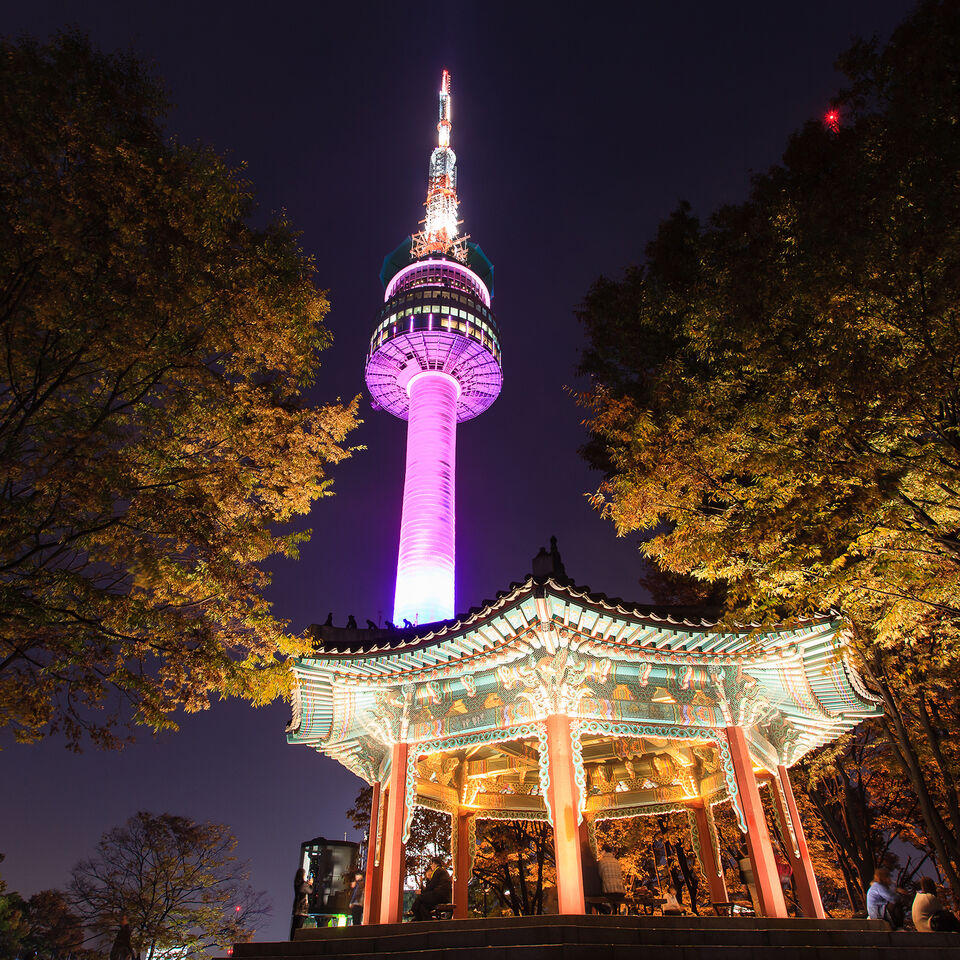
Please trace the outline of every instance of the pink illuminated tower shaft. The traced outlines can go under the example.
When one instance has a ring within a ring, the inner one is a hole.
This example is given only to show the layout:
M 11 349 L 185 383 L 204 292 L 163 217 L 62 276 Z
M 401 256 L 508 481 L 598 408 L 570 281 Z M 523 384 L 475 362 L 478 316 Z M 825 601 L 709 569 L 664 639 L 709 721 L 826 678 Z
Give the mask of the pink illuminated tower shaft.
M 458 384 L 449 374 L 427 370 L 415 376 L 406 387 L 410 402 L 403 501 L 394 613 L 394 623 L 425 623 L 454 617 L 455 535 L 455 467 Z
M 456 157 L 451 147 L 451 90 L 449 73 L 442 72 L 437 143 L 430 156 L 426 210 L 422 231 L 410 237 L 386 257 L 380 278 L 384 285 L 384 302 L 376 318 L 365 367 L 365 377 L 373 406 L 408 422 L 406 462 L 393 622 L 398 627 L 452 619 L 455 615 L 455 468 L 457 424 L 481 415 L 494 402 L 502 387 L 500 333 L 491 308 L 493 267 L 479 246 L 461 234 L 456 189 Z

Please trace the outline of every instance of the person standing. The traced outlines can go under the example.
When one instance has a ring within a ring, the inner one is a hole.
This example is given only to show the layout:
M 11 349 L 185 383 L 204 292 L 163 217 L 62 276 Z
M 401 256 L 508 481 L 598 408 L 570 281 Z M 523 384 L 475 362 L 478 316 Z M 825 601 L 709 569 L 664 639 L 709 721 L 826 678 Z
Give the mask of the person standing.
M 361 925 L 363 913 L 364 887 L 365 884 L 363 872 L 357 872 L 351 886 L 350 907 L 353 925 Z
M 134 960 L 135 956 L 132 945 L 131 938 L 131 932 L 127 915 L 123 914 L 121 918 L 119 930 L 109 953 L 110 960 Z
M 312 881 L 307 877 L 305 869 L 301 868 L 295 875 L 294 890 L 295 894 L 291 932 L 291 941 L 295 931 L 303 926 L 309 911 L 309 898 L 313 888 Z
M 615 912 L 619 912 L 619 907 L 625 897 L 626 892 L 623 882 L 621 865 L 615 856 L 610 846 L 603 846 L 601 858 L 597 861 L 597 866 L 600 877 L 603 895 L 609 900 Z
M 602 896 L 602 887 L 596 859 L 589 842 L 583 841 L 581 848 L 581 865 L 583 888 L 586 908 L 588 913 L 596 912 L 600 913 L 607 909 L 594 901 Z
M 754 875 L 752 862 L 745 847 L 741 846 L 739 852 L 738 866 L 740 879 L 747 890 L 753 904 L 754 912 L 757 916 L 761 916 L 762 912 Z
M 779 881 L 783 894 L 785 903 L 788 908 L 788 913 L 791 905 L 792 896 L 792 886 L 793 868 L 786 856 L 779 848 L 775 848 L 774 853 L 774 857 Z

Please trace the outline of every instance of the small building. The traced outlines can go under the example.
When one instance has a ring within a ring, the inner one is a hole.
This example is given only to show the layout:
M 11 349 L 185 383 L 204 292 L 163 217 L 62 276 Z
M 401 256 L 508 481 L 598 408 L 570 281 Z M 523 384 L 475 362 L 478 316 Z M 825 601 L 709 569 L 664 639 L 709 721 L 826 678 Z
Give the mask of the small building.
M 360 855 L 360 845 L 351 841 L 331 841 L 319 836 L 301 843 L 298 870 L 302 869 L 311 886 L 311 890 L 307 897 L 307 912 L 305 924 L 313 926 L 344 925 L 350 913 L 351 884 L 359 867 Z M 300 919 L 296 912 L 298 896 L 295 891 L 293 903 L 292 929 L 296 928 Z

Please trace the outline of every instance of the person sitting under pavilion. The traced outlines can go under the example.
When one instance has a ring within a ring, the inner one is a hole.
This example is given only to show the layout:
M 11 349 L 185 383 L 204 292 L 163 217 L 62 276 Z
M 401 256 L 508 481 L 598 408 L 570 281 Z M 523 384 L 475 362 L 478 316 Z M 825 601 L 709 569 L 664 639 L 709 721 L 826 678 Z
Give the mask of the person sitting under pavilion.
M 609 846 L 603 846 L 602 855 L 597 864 L 601 882 L 603 894 L 609 901 L 614 911 L 617 912 L 626 895 L 626 891 L 623 882 L 621 865 Z
M 411 911 L 414 920 L 423 921 L 432 919 L 434 910 L 438 905 L 450 903 L 452 894 L 452 883 L 450 875 L 439 858 L 432 858 L 428 865 L 426 882 L 411 906 Z

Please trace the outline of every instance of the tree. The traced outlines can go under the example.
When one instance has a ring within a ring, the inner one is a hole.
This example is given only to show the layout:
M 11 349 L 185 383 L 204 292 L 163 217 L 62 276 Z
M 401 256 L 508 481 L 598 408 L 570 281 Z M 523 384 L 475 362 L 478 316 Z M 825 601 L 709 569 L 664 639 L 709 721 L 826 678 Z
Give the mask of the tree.
M 185 959 L 205 956 L 208 948 L 222 948 L 251 939 L 256 926 L 269 912 L 262 895 L 247 885 L 247 864 L 233 856 L 237 841 L 225 825 L 195 822 L 189 818 L 140 812 L 121 826 L 108 831 L 98 843 L 96 856 L 73 867 L 68 896 L 89 930 L 108 947 L 125 913 L 129 919 L 132 942 L 143 960 L 151 960 L 165 950 L 181 950 Z
M 916 795 L 925 831 L 955 895 L 960 895 L 960 838 L 955 737 L 930 736 L 936 725 L 927 700 L 949 686 L 960 658 L 960 264 L 960 5 L 927 0 L 894 32 L 886 46 L 860 42 L 838 61 L 850 84 L 837 98 L 841 128 L 811 122 L 791 138 L 781 164 L 755 178 L 747 201 L 720 209 L 703 225 L 685 204 L 662 224 L 643 265 L 630 269 L 621 282 L 598 281 L 579 312 L 591 340 L 582 367 L 595 381 L 582 400 L 593 410 L 585 456 L 607 474 L 593 501 L 623 531 L 646 530 L 644 553 L 665 570 L 726 586 L 725 618 L 767 624 L 834 607 L 848 616 L 861 664 L 885 702 L 884 728 L 896 761 Z
M 86 937 L 80 917 L 72 911 L 62 891 L 44 890 L 25 900 L 17 892 L 7 892 L 5 883 L 0 877 L 0 957 L 9 958 L 24 957 L 33 960 L 102 960 L 102 954 L 86 945 Z M 0 863 L 5 856 L 0 854 Z
M 543 821 L 505 820 L 491 819 L 479 821 L 473 874 L 486 890 L 490 890 L 504 909 L 509 909 L 515 916 L 543 914 L 544 889 L 547 882 L 556 885 L 553 828 Z
M 81 919 L 72 909 L 63 892 L 56 890 L 45 890 L 31 896 L 25 905 L 24 915 L 28 929 L 21 945 L 21 954 L 31 960 L 102 960 L 103 954 L 94 948 L 87 946 L 87 937 Z
M 7 957 L 15 957 L 28 931 L 28 926 L 24 917 L 24 901 L 16 893 L 7 893 L 5 881 L 0 877 L 0 956 Z M 0 863 L 5 858 L 5 854 L 0 854 Z
M 211 150 L 169 142 L 163 135 L 164 92 L 144 66 L 128 56 L 101 54 L 77 34 L 64 34 L 49 43 L 0 41 L 0 395 L 0 722 L 26 741 L 60 729 L 75 746 L 86 732 L 103 744 L 121 715 L 157 729 L 175 727 L 173 711 L 203 709 L 212 695 L 242 696 L 259 705 L 288 690 L 284 658 L 304 651 L 306 643 L 272 615 L 262 592 L 270 580 L 263 564 L 276 555 L 295 557 L 303 535 L 281 527 L 331 490 L 326 467 L 349 455 L 343 439 L 356 424 L 356 404 L 310 405 L 307 394 L 317 372 L 317 353 L 332 341 L 323 323 L 329 303 L 314 287 L 314 267 L 283 218 L 257 231 L 245 223 L 254 206 L 251 188 Z

